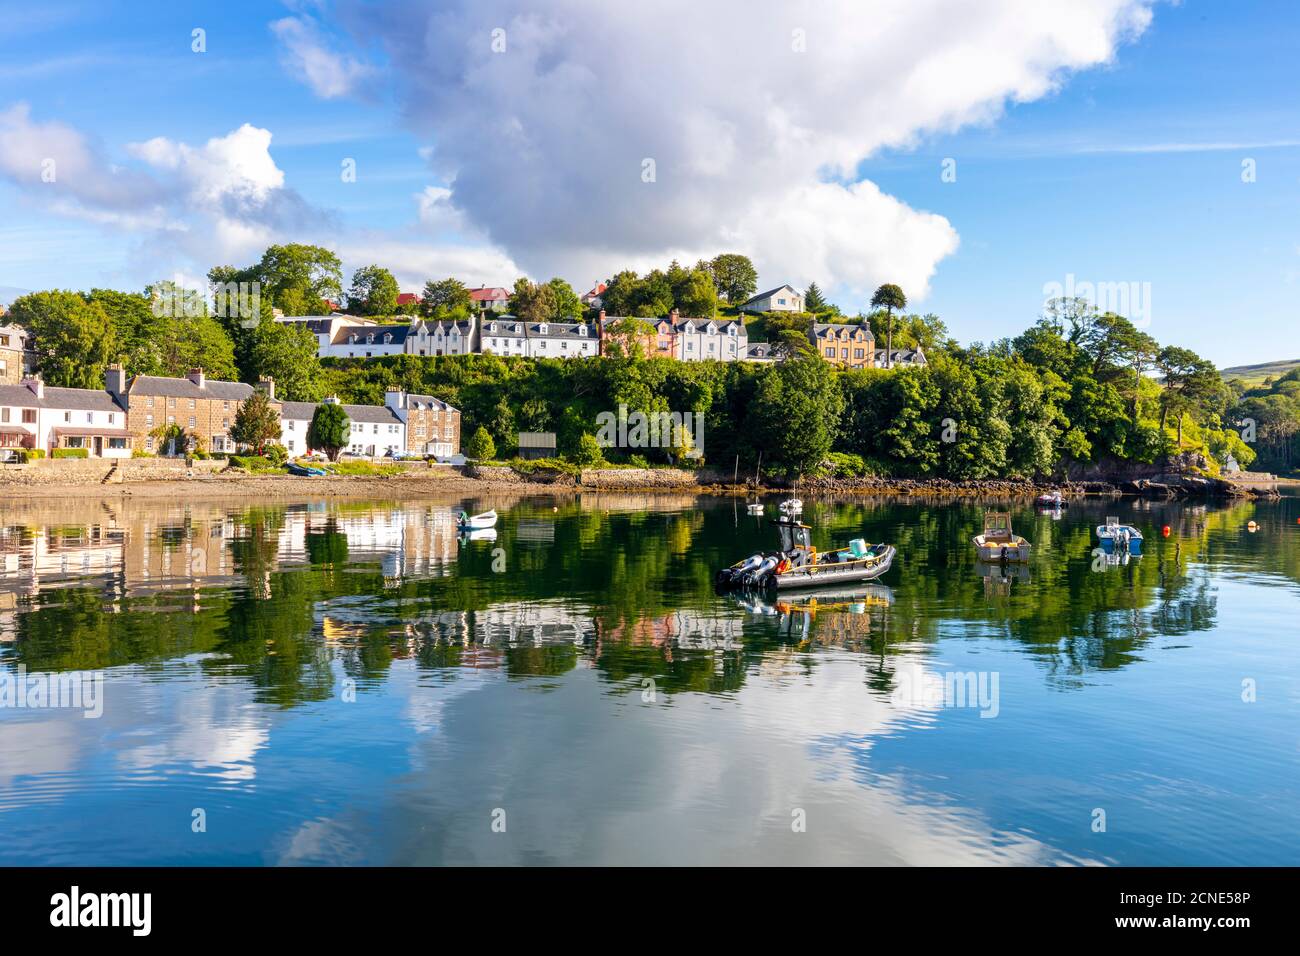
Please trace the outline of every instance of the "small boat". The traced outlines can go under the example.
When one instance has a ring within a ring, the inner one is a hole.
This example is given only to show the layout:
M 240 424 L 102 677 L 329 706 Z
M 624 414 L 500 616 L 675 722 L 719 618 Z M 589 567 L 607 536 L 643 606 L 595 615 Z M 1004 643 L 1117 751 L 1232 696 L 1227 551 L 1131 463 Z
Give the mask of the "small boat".
M 852 539 L 847 547 L 821 553 L 811 545 L 810 528 L 790 515 L 783 515 L 775 521 L 780 537 L 780 550 L 757 553 L 717 572 L 714 585 L 720 589 L 749 588 L 759 589 L 833 586 L 849 582 L 869 580 L 879 577 L 889 570 L 896 553 L 894 546 L 883 544 L 868 545 L 863 539 Z
M 1069 506 L 1069 503 L 1059 490 L 1037 496 L 1036 503 L 1038 507 L 1055 509 Z
M 747 513 L 753 515 L 762 515 L 764 512 L 764 504 L 757 502 L 747 504 Z
M 476 531 L 494 528 L 498 518 L 494 509 L 471 516 L 464 511 L 460 512 L 457 523 L 459 531 Z
M 1141 555 L 1143 537 L 1140 531 L 1131 525 L 1121 524 L 1116 516 L 1108 516 L 1104 525 L 1097 526 L 1096 531 L 1099 540 L 1103 548 L 1121 550 L 1132 554 Z
M 1029 561 L 1031 546 L 1027 540 L 1013 533 L 1011 523 L 1010 514 L 1006 512 L 986 512 L 983 532 L 972 539 L 980 561 L 1020 563 Z
M 289 462 L 285 466 L 289 474 L 297 476 L 306 476 L 317 477 L 329 474 L 325 469 L 304 465 L 294 462 Z

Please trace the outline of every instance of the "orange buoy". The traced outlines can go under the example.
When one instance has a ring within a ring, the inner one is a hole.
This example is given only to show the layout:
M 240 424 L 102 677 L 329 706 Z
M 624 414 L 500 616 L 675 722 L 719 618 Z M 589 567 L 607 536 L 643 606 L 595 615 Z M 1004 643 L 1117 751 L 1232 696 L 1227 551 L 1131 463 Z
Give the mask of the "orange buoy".
M 1162 535 L 1165 537 L 1169 537 L 1171 533 L 1171 529 L 1169 525 L 1164 525 L 1162 528 Z

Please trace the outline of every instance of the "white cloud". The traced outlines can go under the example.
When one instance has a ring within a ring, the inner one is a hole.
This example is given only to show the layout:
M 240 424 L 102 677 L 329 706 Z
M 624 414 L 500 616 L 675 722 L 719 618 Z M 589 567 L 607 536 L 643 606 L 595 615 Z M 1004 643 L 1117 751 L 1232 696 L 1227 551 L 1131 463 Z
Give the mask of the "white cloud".
M 387 55 L 412 128 L 432 137 L 431 165 L 450 185 L 449 201 L 533 274 L 601 275 L 630 262 L 663 260 L 674 250 L 751 252 L 766 282 L 787 281 L 866 289 L 882 281 L 900 281 L 911 298 L 921 298 L 938 263 L 958 246 L 955 231 L 943 217 L 915 210 L 866 182 L 848 187 L 860 162 L 883 148 L 912 146 L 928 135 L 995 120 L 1006 105 L 1048 96 L 1069 72 L 1107 63 L 1119 44 L 1146 29 L 1152 0 L 926 0 L 892 3 L 828 0 L 807 6 L 772 0 L 702 4 L 689 0 L 630 5 L 596 0 L 559 0 L 538 12 L 510 0 L 453 0 L 431 9 L 421 2 L 398 2 L 374 17 L 356 0 L 344 0 L 338 13 L 360 43 L 378 41 Z M 656 182 L 640 178 L 645 157 L 656 160 Z M 493 53 L 494 28 L 505 29 L 506 51 Z
M 333 98 L 351 94 L 372 71 L 368 66 L 354 57 L 329 49 L 312 18 L 304 17 L 287 17 L 272 23 L 270 27 L 281 43 L 285 68 L 296 74 L 321 98 Z

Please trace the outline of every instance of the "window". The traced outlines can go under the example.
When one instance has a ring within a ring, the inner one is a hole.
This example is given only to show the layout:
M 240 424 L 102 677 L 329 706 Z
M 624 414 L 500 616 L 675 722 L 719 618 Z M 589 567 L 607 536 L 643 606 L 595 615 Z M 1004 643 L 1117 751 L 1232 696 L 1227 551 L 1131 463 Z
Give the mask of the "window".
M 154 404 L 154 400 L 152 396 L 146 397 L 146 408 L 153 408 Z
M 122 437 L 110 437 L 108 446 L 110 449 L 123 450 L 127 447 L 127 440 Z
M 70 448 L 83 448 L 83 439 L 79 436 L 69 436 L 65 438 L 66 443 L 65 447 Z
M 841 358 L 847 359 L 850 351 L 846 348 L 841 348 Z
M 861 347 L 854 350 L 854 357 L 857 359 L 862 359 L 864 356 L 864 351 Z
M 153 451 L 154 445 L 154 440 L 151 436 L 147 436 L 145 442 L 145 451 Z
M 834 347 L 827 347 L 825 351 L 826 356 L 831 358 L 835 357 L 836 352 Z
M 87 424 L 93 424 L 93 412 L 87 412 L 86 418 Z
M 176 408 L 176 400 L 173 396 L 168 399 L 167 407 L 170 409 Z
M 0 335 L 0 346 L 9 346 L 10 342 L 10 338 L 9 335 Z
M 71 423 L 71 412 L 65 410 L 64 415 L 64 423 Z
M 785 305 L 786 303 L 786 299 L 784 298 L 779 298 L 776 300 L 778 305 Z
M 0 360 L 0 374 L 7 372 L 7 361 L 3 360 Z
M 223 402 L 223 411 L 229 411 L 230 406 L 230 402 L 228 400 Z
M 149 413 L 146 417 L 146 427 L 152 428 L 154 423 L 153 416 Z
M 291 432 L 295 431 L 295 422 L 290 419 L 287 423 L 287 430 Z
M 169 415 L 167 417 L 167 425 L 175 425 L 175 416 Z
M 10 420 L 11 410 L 7 407 L 0 409 L 0 422 L 8 423 Z
M 36 420 L 36 409 L 22 409 L 22 422 L 28 424 L 33 424 Z
M 287 450 L 291 452 L 295 450 L 295 444 L 293 439 L 289 439 L 287 443 Z
M 115 424 L 115 413 L 108 413 L 107 420 L 110 425 Z
M 188 427 L 192 429 L 196 424 L 196 420 L 194 416 L 190 416 L 188 420 Z
M 223 429 L 229 429 L 229 418 L 223 418 L 222 425 Z
M 189 408 L 192 410 L 196 408 L 196 401 L 192 397 L 189 401 Z

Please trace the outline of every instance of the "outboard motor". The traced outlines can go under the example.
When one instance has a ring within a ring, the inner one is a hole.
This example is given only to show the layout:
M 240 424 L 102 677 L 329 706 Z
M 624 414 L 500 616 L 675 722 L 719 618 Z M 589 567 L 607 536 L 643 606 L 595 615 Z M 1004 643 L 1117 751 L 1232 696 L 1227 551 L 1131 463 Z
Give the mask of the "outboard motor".
M 746 586 L 758 587 L 762 586 L 779 561 L 776 556 L 768 556 L 762 560 L 758 566 L 752 570 L 745 572 L 741 579 Z
M 721 569 L 715 577 L 715 583 L 720 586 L 724 586 L 739 583 L 747 572 L 753 571 L 762 563 L 763 557 L 761 553 L 757 553 L 746 559 L 740 566 Z

